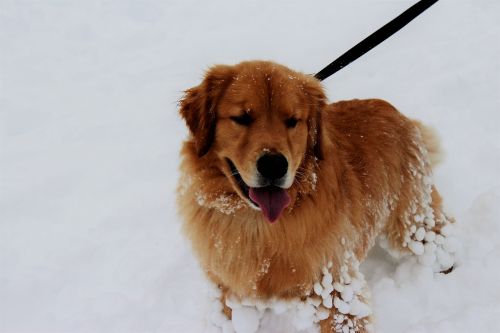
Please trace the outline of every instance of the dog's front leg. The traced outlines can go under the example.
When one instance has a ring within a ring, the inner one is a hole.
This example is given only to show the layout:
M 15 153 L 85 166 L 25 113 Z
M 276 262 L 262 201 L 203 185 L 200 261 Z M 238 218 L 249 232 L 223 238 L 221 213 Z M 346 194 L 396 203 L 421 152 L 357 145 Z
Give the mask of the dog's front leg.
M 357 317 L 349 314 L 345 315 L 341 313 L 335 308 L 331 313 L 330 317 L 320 322 L 320 333 L 331 333 L 335 332 L 344 333 L 344 332 L 351 333 L 366 333 L 373 332 L 371 321 L 369 317 L 364 318 L 361 320 Z
M 226 301 L 229 296 L 229 292 L 228 289 L 221 287 L 219 287 L 221 291 L 221 294 L 219 299 L 222 306 L 222 311 L 228 320 L 231 320 L 232 318 L 232 309 L 229 307 L 228 306 Z
M 319 324 L 322 333 L 344 332 L 353 333 L 358 333 L 373 332 L 371 316 L 371 309 L 369 305 L 369 291 L 363 275 L 359 270 L 359 262 L 352 254 L 346 253 L 344 262 L 340 265 L 333 265 L 329 268 L 325 267 L 322 271 L 322 279 L 314 284 L 314 293 L 321 297 L 321 303 L 318 309 L 318 316 L 322 319 Z
M 206 325 L 205 331 L 211 333 L 230 332 L 233 328 L 231 321 L 232 317 L 232 312 L 231 308 L 227 306 L 227 302 L 226 301 L 229 296 L 229 292 L 228 289 L 218 284 L 214 283 L 211 287 L 209 292 L 210 306 L 206 319 Z

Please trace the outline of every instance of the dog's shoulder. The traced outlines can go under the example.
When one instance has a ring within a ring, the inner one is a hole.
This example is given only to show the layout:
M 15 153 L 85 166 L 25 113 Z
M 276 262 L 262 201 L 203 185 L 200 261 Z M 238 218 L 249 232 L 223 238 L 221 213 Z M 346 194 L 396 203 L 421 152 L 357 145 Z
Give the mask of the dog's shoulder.
M 327 106 L 326 113 L 329 117 L 338 118 L 346 118 L 350 120 L 370 120 L 382 117 L 404 118 L 402 115 L 393 105 L 386 101 L 381 99 L 355 99 L 349 100 L 338 101 Z
M 325 126 L 335 129 L 340 134 L 348 137 L 364 139 L 363 141 L 370 138 L 377 139 L 404 137 L 405 133 L 411 130 L 414 126 L 413 122 L 402 114 L 392 105 L 388 102 L 380 99 L 355 99 L 353 100 L 341 101 L 333 103 L 327 106 L 324 113 L 325 121 Z

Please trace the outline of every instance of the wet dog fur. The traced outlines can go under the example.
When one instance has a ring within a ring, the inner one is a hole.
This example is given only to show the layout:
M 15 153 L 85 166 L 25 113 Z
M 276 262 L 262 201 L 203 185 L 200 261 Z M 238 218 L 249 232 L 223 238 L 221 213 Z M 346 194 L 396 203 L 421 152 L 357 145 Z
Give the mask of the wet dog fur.
M 436 137 L 430 129 L 404 116 L 388 103 L 377 99 L 344 101 L 329 104 L 319 80 L 271 62 L 249 61 L 232 66 L 218 65 L 208 70 L 201 84 L 186 91 L 180 103 L 180 112 L 191 132 L 183 146 L 178 200 L 185 234 L 192 244 L 194 252 L 207 276 L 223 291 L 222 302 L 228 297 L 267 299 L 291 299 L 311 296 L 314 283 L 321 280 L 323 268 L 331 263 L 329 270 L 336 281 L 342 276 L 341 266 L 346 263 L 346 252 L 355 258 L 348 265 L 348 271 L 358 275 L 356 263 L 363 261 L 378 235 L 384 238 L 391 252 L 412 255 L 409 244 L 415 240 L 414 229 L 423 228 L 436 234 L 451 221 L 442 211 L 441 197 L 428 179 L 431 175 L 431 161 L 438 161 L 439 153 Z M 288 171 L 281 185 L 290 197 L 290 203 L 275 223 L 270 224 L 242 186 L 258 186 L 257 160 L 266 152 L 280 153 L 288 160 Z M 329 317 L 320 322 L 321 332 L 335 332 L 337 310 L 333 305 Z M 370 328 L 370 319 L 357 320 L 356 331 L 363 332 Z M 412 218 L 420 215 L 435 219 L 429 223 Z M 230 319 L 232 311 L 224 304 L 224 312 Z M 368 295 L 361 295 L 361 299 L 368 303 Z M 339 296 L 338 291 L 334 290 L 331 296 Z

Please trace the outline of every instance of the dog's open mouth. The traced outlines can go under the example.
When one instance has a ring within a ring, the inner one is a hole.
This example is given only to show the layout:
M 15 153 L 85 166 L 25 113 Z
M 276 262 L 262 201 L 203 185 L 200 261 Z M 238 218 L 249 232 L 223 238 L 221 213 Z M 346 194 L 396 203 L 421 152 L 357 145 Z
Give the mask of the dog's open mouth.
M 250 202 L 261 209 L 264 216 L 270 223 L 275 222 L 281 215 L 284 209 L 289 205 L 291 200 L 287 192 L 282 188 L 274 185 L 262 187 L 249 187 L 244 181 L 235 165 L 231 160 L 226 158 L 232 175 L 239 187 L 241 191 Z

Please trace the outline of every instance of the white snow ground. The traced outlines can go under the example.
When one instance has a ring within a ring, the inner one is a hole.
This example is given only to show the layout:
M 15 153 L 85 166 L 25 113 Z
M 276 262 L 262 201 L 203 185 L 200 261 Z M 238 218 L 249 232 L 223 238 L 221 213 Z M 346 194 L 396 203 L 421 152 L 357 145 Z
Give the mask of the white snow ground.
M 240 4 L 232 1 L 0 1 L 0 332 L 203 332 L 207 306 L 205 280 L 179 231 L 180 222 L 174 206 L 179 146 L 187 131 L 177 114 L 176 103 L 183 90 L 198 83 L 205 68 L 214 63 L 233 63 L 249 59 L 270 59 L 312 74 L 358 41 L 412 4 L 414 1 L 254 1 Z M 438 128 L 448 157 L 434 175 L 449 211 L 455 214 L 464 243 L 463 263 L 452 274 L 435 276 L 417 267 L 393 263 L 382 251 L 375 249 L 363 269 L 372 289 L 377 332 L 500 332 L 500 3 L 495 0 L 441 0 L 420 18 L 380 46 L 324 83 L 331 100 L 376 97 L 387 99 L 406 114 Z

